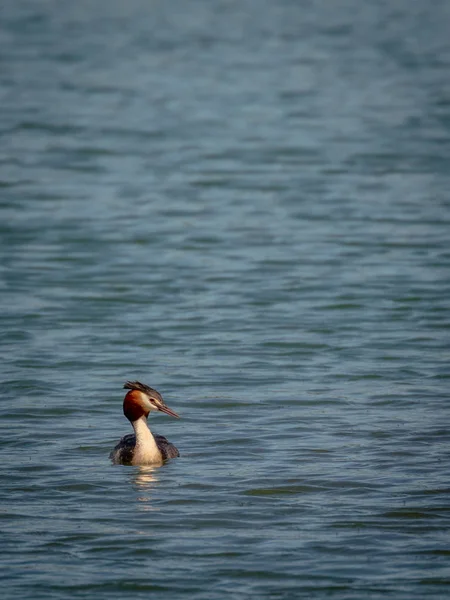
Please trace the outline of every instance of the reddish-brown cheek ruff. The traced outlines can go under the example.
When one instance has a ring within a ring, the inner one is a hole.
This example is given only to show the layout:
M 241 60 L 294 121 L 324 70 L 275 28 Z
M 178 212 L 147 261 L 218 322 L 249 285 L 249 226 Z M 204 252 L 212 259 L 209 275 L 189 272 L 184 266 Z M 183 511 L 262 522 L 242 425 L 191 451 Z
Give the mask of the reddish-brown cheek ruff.
M 128 420 L 132 422 L 136 421 L 143 416 L 148 417 L 149 411 L 142 406 L 141 392 L 136 390 L 132 390 L 127 393 L 124 399 L 123 407 L 123 411 L 125 416 Z

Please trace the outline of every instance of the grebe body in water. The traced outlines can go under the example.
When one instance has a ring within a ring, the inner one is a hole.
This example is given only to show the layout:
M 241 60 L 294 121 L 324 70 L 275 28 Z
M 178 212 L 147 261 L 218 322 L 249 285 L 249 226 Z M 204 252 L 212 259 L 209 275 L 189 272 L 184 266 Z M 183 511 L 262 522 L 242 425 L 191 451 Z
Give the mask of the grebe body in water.
M 123 409 L 124 415 L 130 422 L 134 430 L 134 434 L 130 434 L 123 437 L 110 453 L 110 458 L 114 464 L 139 465 L 162 464 L 165 460 L 179 456 L 179 450 L 163 436 L 152 434 L 147 423 L 147 418 L 151 411 L 160 411 L 179 419 L 179 416 L 165 404 L 160 394 L 155 390 L 137 381 L 131 382 L 125 382 L 124 388 L 130 390 L 124 398 Z

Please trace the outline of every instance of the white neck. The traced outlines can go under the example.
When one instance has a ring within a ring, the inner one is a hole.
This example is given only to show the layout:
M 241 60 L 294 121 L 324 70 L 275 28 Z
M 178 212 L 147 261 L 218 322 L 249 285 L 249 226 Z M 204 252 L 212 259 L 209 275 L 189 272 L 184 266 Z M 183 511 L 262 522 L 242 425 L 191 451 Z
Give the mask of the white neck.
M 155 440 L 147 424 L 147 419 L 143 416 L 131 423 L 136 434 L 136 444 L 132 464 L 139 465 L 162 463 L 162 455 L 156 444 Z

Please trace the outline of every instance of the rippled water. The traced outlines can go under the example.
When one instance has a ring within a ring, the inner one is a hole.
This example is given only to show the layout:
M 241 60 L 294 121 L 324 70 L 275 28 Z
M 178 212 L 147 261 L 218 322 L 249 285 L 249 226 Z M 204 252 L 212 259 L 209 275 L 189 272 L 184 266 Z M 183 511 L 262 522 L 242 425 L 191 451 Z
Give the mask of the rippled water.
M 1 580 L 4 598 L 248 598 L 419 599 L 448 597 L 450 583 L 449 352 L 450 12 L 447 2 L 316 1 L 70 2 L 6 0 L 0 9 L 0 218 L 2 375 L 0 509 L 2 537 Z M 160 390 L 168 404 L 183 417 L 179 422 L 159 414 L 150 424 L 178 446 L 182 456 L 159 469 L 111 466 L 108 451 L 131 428 L 120 412 L 125 379 L 139 379 Z

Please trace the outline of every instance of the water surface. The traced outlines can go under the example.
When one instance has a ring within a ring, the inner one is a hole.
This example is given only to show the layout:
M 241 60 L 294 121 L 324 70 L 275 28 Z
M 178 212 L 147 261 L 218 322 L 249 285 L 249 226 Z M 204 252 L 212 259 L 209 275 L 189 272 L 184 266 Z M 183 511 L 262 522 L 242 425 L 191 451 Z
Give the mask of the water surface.
M 1 465 L 2 590 L 6 598 L 188 598 L 215 600 L 226 598 L 332 598 L 336 600 L 447 598 L 449 591 L 449 290 L 450 88 L 449 9 L 447 3 L 282 1 L 82 2 L 4 2 L 0 11 L 0 217 L 2 358 Z M 150 424 L 178 446 L 182 456 L 159 469 L 111 466 L 108 451 L 130 428 L 120 411 L 126 379 L 139 379 L 158 389 L 182 420 L 154 415 Z

